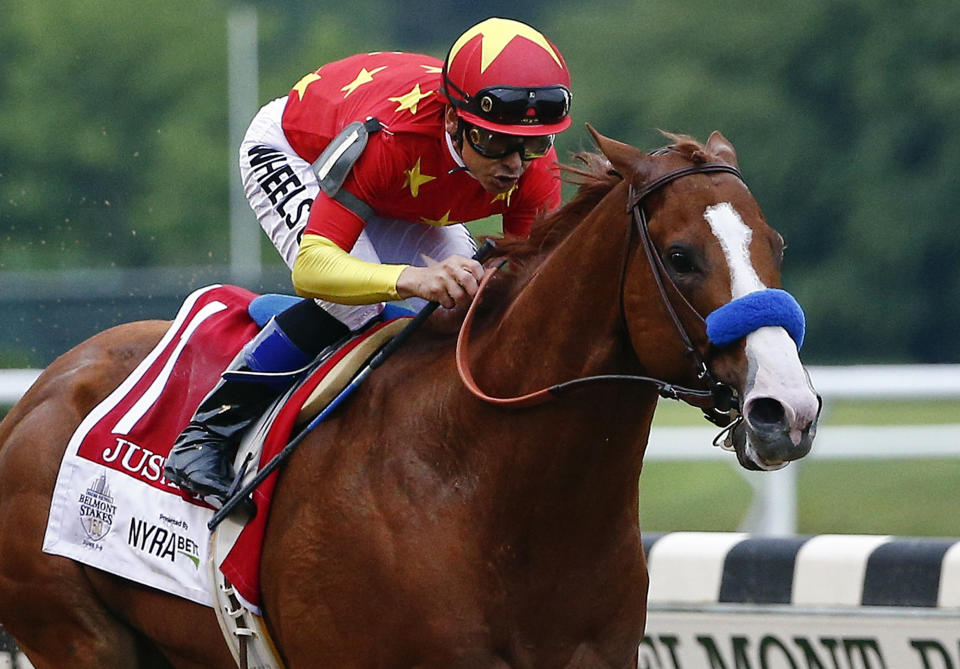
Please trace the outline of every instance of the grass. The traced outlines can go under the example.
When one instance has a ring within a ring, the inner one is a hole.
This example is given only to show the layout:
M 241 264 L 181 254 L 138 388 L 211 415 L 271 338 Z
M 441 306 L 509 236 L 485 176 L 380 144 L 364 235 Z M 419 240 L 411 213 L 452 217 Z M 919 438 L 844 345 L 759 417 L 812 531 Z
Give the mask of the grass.
M 890 534 L 900 536 L 935 536 L 960 537 L 960 459 L 937 460 L 829 461 L 790 464 L 798 468 L 798 534 Z M 684 531 L 736 531 L 750 504 L 752 490 L 732 464 L 713 462 L 651 462 L 646 465 L 640 483 L 641 528 L 646 532 Z
M 464 224 L 476 238 L 487 236 L 491 236 L 498 237 L 502 235 L 502 224 L 499 216 L 493 216 Z
M 903 536 L 960 536 L 960 460 L 952 459 L 918 461 L 905 459 L 893 461 L 815 462 L 801 465 L 798 481 L 799 531 L 808 534 L 827 532 L 842 533 L 892 534 Z
M 735 531 L 741 519 L 748 509 L 751 497 L 751 488 L 730 464 L 716 462 L 647 462 L 640 479 L 640 505 L 641 527 L 645 532 L 686 531 Z
M 960 537 L 960 459 L 907 459 L 875 461 L 800 461 L 789 466 L 798 468 L 798 532 L 802 534 L 836 533 L 889 534 L 900 536 L 939 536 Z M 651 462 L 646 464 L 640 483 L 641 525 L 645 531 L 735 531 L 750 505 L 752 490 L 731 458 L 731 463 L 707 462 Z M 823 424 L 939 424 L 960 422 L 960 402 L 946 401 L 905 402 L 833 402 L 825 408 Z M 661 402 L 654 426 L 701 424 L 698 411 L 674 402 Z

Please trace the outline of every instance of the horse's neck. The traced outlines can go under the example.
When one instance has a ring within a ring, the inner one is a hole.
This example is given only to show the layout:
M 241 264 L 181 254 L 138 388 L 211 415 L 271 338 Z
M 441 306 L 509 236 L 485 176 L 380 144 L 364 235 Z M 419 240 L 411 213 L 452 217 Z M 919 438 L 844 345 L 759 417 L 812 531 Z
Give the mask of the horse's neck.
M 470 357 L 479 385 L 490 394 L 503 397 L 514 396 L 579 377 L 633 371 L 635 362 L 622 320 L 621 297 L 623 270 L 629 243 L 629 221 L 596 215 L 586 218 L 574 232 L 550 254 L 496 322 L 478 334 L 476 347 Z M 597 384 L 536 408 L 503 413 L 503 409 L 490 409 L 487 424 L 496 424 L 504 469 L 501 477 L 515 484 L 513 490 L 534 485 L 542 496 L 577 497 L 574 489 L 581 486 L 586 496 L 590 487 L 606 486 L 611 507 L 625 503 L 615 496 L 636 496 L 636 483 L 656 396 L 650 387 Z
M 610 220 L 594 212 L 555 249 L 546 257 L 487 334 L 478 339 L 477 354 L 482 354 L 483 366 L 477 373 L 491 389 L 515 394 L 582 376 L 620 371 L 630 358 L 622 320 L 621 299 L 623 272 L 629 241 L 629 225 L 626 221 Z

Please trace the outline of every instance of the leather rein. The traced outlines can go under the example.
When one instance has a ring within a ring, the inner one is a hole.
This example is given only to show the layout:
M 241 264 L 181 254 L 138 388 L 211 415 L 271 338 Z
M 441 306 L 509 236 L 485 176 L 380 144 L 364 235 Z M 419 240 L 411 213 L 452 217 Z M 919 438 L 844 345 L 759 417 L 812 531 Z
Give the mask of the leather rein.
M 731 173 L 743 182 L 743 177 L 737 168 L 721 163 L 705 163 L 672 170 L 636 190 L 630 183 L 628 194 L 628 208 L 633 224 L 631 229 L 637 234 L 646 254 L 661 300 L 673 323 L 686 355 L 695 367 L 697 376 L 707 389 L 695 389 L 674 384 L 648 376 L 617 374 L 600 375 L 577 378 L 514 397 L 492 397 L 479 388 L 469 368 L 468 351 L 471 327 L 480 296 L 498 270 L 505 264 L 504 260 L 486 270 L 459 332 L 456 349 L 456 363 L 462 382 L 473 395 L 485 402 L 504 407 L 527 407 L 547 402 L 571 390 L 587 385 L 608 382 L 638 382 L 655 385 L 660 396 L 685 402 L 702 410 L 706 419 L 720 427 L 726 428 L 739 417 L 739 401 L 733 388 L 720 382 L 710 370 L 701 351 L 695 346 L 668 293 L 667 285 L 673 286 L 675 294 L 680 298 L 680 308 L 687 311 L 705 330 L 706 326 L 703 318 L 689 303 L 672 281 L 652 240 L 643 204 L 647 197 L 671 182 L 689 175 L 712 173 Z

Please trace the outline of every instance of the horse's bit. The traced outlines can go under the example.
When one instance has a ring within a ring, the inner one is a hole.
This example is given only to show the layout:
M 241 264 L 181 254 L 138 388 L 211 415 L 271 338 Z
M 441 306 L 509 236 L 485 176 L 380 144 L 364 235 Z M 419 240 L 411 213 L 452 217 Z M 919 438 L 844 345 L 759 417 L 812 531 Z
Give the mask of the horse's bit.
M 489 396 L 478 387 L 467 364 L 467 350 L 470 328 L 480 293 L 503 263 L 489 268 L 481 281 L 480 288 L 468 311 L 458 336 L 456 356 L 457 367 L 465 386 L 477 397 L 486 402 L 502 406 L 530 406 L 546 402 L 567 391 L 588 384 L 611 381 L 627 381 L 654 384 L 662 397 L 684 401 L 701 409 L 706 419 L 724 429 L 718 440 L 739 422 L 739 401 L 733 388 L 721 382 L 712 374 L 701 353 L 694 344 L 667 292 L 666 283 L 673 284 L 651 239 L 643 202 L 649 195 L 671 182 L 688 175 L 721 172 L 733 174 L 743 182 L 742 174 L 734 167 L 721 163 L 706 163 L 684 167 L 667 173 L 650 182 L 637 192 L 631 184 L 629 188 L 628 207 L 636 232 L 645 251 L 662 301 L 675 327 L 687 355 L 695 366 L 698 379 L 702 381 L 708 390 L 688 388 L 651 377 L 635 375 L 600 375 L 580 378 L 558 384 L 517 397 L 503 398 Z M 689 311 L 706 331 L 705 321 L 674 285 L 675 291 L 682 301 L 680 306 Z

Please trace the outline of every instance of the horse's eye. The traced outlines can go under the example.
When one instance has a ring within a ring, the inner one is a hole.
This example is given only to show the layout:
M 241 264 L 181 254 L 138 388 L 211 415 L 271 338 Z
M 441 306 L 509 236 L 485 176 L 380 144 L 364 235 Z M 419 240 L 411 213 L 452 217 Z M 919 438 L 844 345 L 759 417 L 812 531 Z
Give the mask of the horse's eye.
M 667 259 L 671 268 L 676 272 L 680 274 L 689 274 L 697 271 L 696 267 L 688 253 L 681 249 L 674 248 L 669 251 Z

